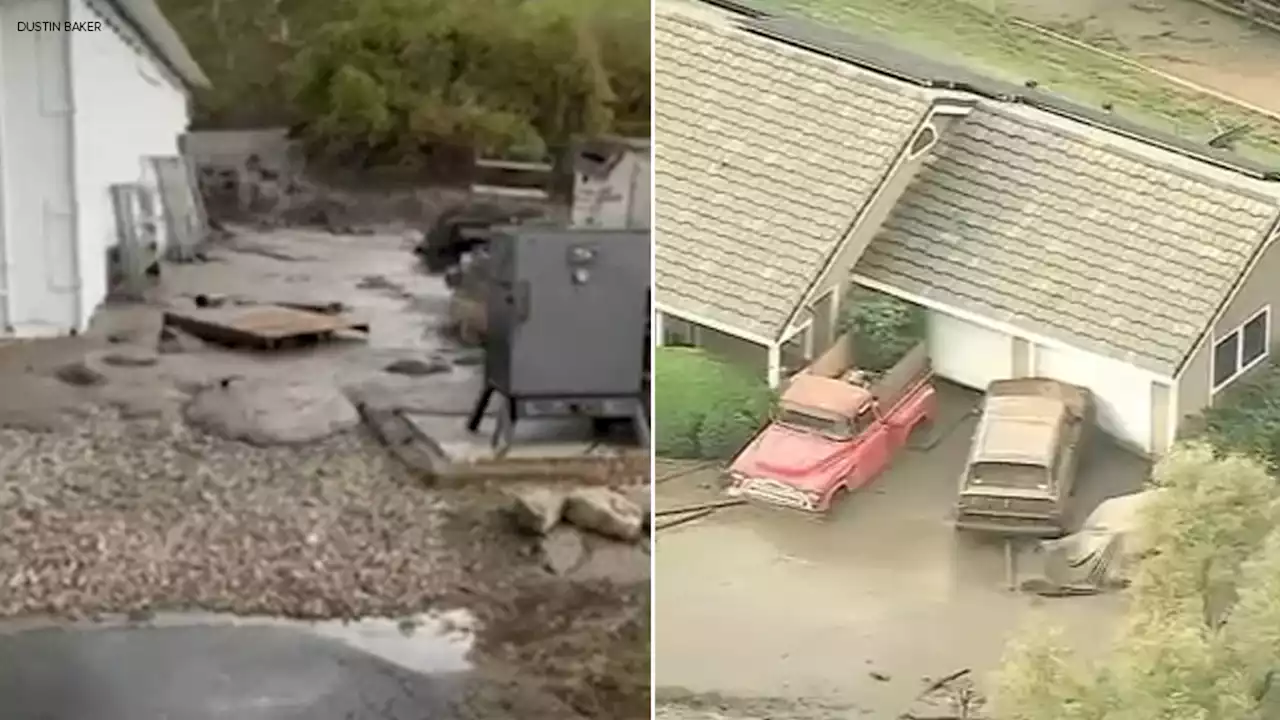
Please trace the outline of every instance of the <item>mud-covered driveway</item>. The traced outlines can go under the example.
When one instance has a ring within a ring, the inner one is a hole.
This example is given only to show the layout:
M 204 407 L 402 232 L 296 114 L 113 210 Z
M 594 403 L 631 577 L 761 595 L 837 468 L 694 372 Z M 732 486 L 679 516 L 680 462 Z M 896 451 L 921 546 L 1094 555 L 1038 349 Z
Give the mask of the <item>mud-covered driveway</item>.
M 1085 631 L 1080 637 L 1103 642 L 1120 600 L 1113 596 L 1044 603 L 1007 591 L 1003 547 L 956 536 L 949 522 L 950 506 L 975 419 L 964 414 L 978 399 L 971 393 L 943 386 L 942 437 L 932 449 L 907 452 L 875 485 L 842 501 L 825 521 L 752 506 L 735 508 L 659 533 L 656 559 L 657 695 L 669 718 L 766 717 L 778 720 L 858 717 L 893 718 L 906 711 L 927 681 L 967 667 L 978 681 L 997 664 L 1005 638 L 1036 605 L 1047 605 L 1067 628 Z M 1109 445 L 1098 447 L 1083 470 L 1077 514 L 1081 516 L 1101 498 L 1131 490 L 1147 471 L 1145 462 Z M 703 471 L 665 481 L 659 463 L 658 509 L 705 499 L 716 472 Z

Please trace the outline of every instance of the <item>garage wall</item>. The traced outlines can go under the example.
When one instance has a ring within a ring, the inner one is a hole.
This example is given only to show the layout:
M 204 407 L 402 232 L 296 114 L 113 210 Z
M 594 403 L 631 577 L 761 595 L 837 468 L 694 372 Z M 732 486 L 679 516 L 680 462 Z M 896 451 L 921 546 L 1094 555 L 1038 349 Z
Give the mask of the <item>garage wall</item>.
M 986 328 L 935 310 L 928 310 L 927 315 L 927 346 L 937 375 L 960 385 L 983 391 L 991 381 L 1014 377 L 1013 358 L 1013 339 L 1008 334 Z
M 0 288 L 8 292 L 0 298 L 0 333 L 21 337 L 60 335 L 76 326 L 75 232 L 71 181 L 72 163 L 70 142 L 71 101 L 66 62 L 68 34 L 53 32 L 18 32 L 19 23 L 64 20 L 64 4 L 58 0 L 5 0 L 0 3 L 0 194 L 0 245 L 4 270 L 0 278 Z
M 993 381 L 1016 377 L 1043 376 L 1089 388 L 1095 394 L 1100 427 L 1123 444 L 1145 453 L 1164 451 L 1168 441 L 1170 389 L 1167 384 L 1157 388 L 1158 377 L 1117 360 L 1079 350 L 1034 341 L 952 316 L 938 310 L 927 310 L 929 352 L 937 375 L 960 385 L 982 391 Z
M 132 30 L 102 0 L 69 0 L 72 21 L 103 21 L 104 31 L 73 34 L 71 64 L 74 81 L 76 185 L 80 210 L 77 225 L 82 272 L 81 314 L 85 324 L 107 293 L 107 249 L 117 244 L 115 222 L 109 191 L 110 184 L 143 182 L 154 188 L 157 182 L 145 158 L 150 156 L 179 154 L 178 142 L 189 122 L 187 95 L 172 75 L 147 51 Z
M 1099 426 L 1115 438 L 1144 452 L 1151 452 L 1154 448 L 1153 425 L 1153 376 L 1117 360 L 1074 349 L 1048 347 L 1038 344 L 1034 350 L 1036 374 L 1089 388 L 1093 392 L 1097 408 L 1097 419 Z

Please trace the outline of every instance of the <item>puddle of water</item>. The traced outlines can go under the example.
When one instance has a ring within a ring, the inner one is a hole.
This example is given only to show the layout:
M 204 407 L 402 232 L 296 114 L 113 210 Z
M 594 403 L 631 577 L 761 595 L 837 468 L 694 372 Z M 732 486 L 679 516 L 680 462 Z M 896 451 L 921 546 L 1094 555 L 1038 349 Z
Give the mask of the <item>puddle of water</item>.
M 265 616 L 239 616 L 201 612 L 159 613 L 146 622 L 135 625 L 141 630 L 175 628 L 201 628 L 213 630 L 230 627 L 259 627 L 291 630 L 339 642 L 415 672 L 427 674 L 461 672 L 472 669 L 468 657 L 474 641 L 475 618 L 464 609 L 444 612 L 423 614 L 398 619 L 370 618 L 348 621 L 305 621 Z M 45 619 L 27 619 L 6 621 L 0 625 L 0 636 L 52 628 L 80 631 L 119 629 L 133 626 L 125 618 L 112 618 L 104 621 L 68 623 Z
M 291 629 L 338 641 L 408 669 L 425 673 L 458 672 L 468 670 L 471 666 L 467 658 L 473 643 L 474 617 L 462 609 L 443 613 L 421 614 L 400 619 L 368 618 L 345 622 L 336 620 L 312 622 L 262 616 L 239 617 L 208 613 L 191 613 L 159 614 L 148 623 L 149 627 L 233 626 L 238 627 L 255 626 Z

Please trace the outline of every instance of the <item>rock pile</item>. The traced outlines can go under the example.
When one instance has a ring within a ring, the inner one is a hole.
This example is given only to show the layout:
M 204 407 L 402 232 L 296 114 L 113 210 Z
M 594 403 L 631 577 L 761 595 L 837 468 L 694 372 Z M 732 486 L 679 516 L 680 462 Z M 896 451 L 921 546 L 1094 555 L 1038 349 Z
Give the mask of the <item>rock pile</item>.
M 573 580 L 603 580 L 621 583 L 647 582 L 649 574 L 648 546 L 649 514 L 649 485 L 625 492 L 605 487 L 585 487 L 568 490 L 545 486 L 532 486 L 511 490 L 508 511 L 517 530 L 538 540 L 538 551 L 545 568 L 555 575 Z

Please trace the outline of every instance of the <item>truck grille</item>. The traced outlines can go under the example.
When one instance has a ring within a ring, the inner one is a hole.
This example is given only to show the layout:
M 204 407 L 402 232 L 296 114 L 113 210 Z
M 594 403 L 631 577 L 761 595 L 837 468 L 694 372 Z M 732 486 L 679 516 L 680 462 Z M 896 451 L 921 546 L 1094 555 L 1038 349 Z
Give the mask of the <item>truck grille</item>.
M 812 511 L 816 508 L 807 494 L 788 485 L 772 480 L 764 478 L 749 478 L 742 481 L 738 487 L 739 493 L 748 498 L 780 506 L 808 511 Z

